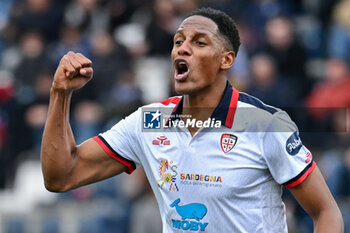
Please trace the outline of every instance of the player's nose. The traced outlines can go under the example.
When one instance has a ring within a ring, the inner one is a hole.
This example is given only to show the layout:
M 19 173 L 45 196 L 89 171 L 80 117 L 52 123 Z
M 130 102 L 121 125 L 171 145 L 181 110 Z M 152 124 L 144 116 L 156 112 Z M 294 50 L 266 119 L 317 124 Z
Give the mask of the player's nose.
M 188 56 L 192 54 L 192 49 L 191 51 L 190 43 L 188 41 L 184 41 L 178 49 L 177 53 L 179 54 L 177 55 L 186 55 Z

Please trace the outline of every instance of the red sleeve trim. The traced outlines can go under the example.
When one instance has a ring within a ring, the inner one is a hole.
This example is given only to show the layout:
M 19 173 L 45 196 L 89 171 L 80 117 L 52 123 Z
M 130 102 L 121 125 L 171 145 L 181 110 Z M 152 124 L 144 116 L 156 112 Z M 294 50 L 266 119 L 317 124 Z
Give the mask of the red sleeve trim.
M 225 123 L 225 126 L 229 128 L 231 128 L 233 124 L 235 114 L 237 106 L 238 101 L 239 93 L 234 87 L 231 88 L 233 89 L 232 94 L 230 104 L 227 116 Z
M 310 165 L 312 166 L 307 166 L 297 177 L 291 180 L 291 182 L 287 182 L 284 186 L 287 188 L 291 188 L 296 186 L 303 182 L 308 176 L 314 170 L 316 166 L 316 164 L 313 160 Z
M 126 159 L 122 157 L 114 151 L 106 141 L 100 136 L 96 136 L 92 138 L 104 149 L 104 151 L 108 154 L 113 158 L 127 167 L 127 170 L 125 171 L 127 174 L 131 174 L 136 168 L 135 164 L 133 162 Z

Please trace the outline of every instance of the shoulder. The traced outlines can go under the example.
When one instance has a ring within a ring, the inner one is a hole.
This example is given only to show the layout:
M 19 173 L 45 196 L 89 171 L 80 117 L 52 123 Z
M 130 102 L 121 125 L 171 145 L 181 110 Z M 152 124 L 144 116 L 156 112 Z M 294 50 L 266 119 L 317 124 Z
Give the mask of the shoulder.
M 172 97 L 165 99 L 161 101 L 156 102 L 148 104 L 149 105 L 145 105 L 142 107 L 174 107 L 179 103 L 182 98 L 182 96 L 175 96 L 173 97 Z
M 177 105 L 180 101 L 182 97 L 180 96 L 173 96 L 175 97 L 171 97 L 158 102 L 155 102 L 141 106 L 134 112 L 125 118 L 129 118 L 136 115 L 141 115 L 143 111 L 151 110 L 155 110 L 161 108 L 168 108 L 172 109 L 177 106 Z
M 246 93 L 240 91 L 238 99 L 238 104 L 242 106 L 243 107 L 249 107 L 254 108 L 263 112 L 265 112 L 273 115 L 274 114 L 279 111 L 281 111 L 281 110 L 277 108 L 270 105 L 264 103 L 264 102 L 257 98 Z
M 240 92 L 237 105 L 237 115 L 238 121 L 242 124 L 247 126 L 253 131 L 257 131 L 264 132 L 268 131 L 294 129 L 294 123 L 286 112 L 280 109 L 270 105 L 266 104 L 259 99 L 244 92 Z
M 176 97 L 171 97 L 167 99 L 161 101 L 148 104 L 140 107 L 134 112 L 125 118 L 126 121 L 129 122 L 134 125 L 136 121 L 137 122 L 142 122 L 139 120 L 141 117 L 145 117 L 145 115 L 152 115 L 152 120 L 155 115 L 155 113 L 158 112 L 161 114 L 171 114 L 171 113 L 181 100 L 183 98 L 180 96 L 174 96 Z

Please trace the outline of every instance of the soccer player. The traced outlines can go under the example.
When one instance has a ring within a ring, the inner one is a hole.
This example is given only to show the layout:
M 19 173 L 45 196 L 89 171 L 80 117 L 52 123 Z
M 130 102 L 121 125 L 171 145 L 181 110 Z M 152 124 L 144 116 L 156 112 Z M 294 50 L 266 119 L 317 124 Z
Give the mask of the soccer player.
M 237 29 L 232 19 L 222 12 L 207 8 L 195 11 L 182 22 L 175 35 L 172 53 L 172 60 L 174 71 L 175 89 L 181 96 L 172 98 L 140 108 L 107 131 L 77 146 L 69 122 L 69 103 L 73 91 L 80 88 L 93 77 L 92 62 L 82 54 L 70 52 L 62 58 L 55 73 L 51 91 L 49 112 L 43 136 L 41 156 L 45 185 L 48 190 L 56 192 L 63 192 L 117 175 L 123 172 L 130 173 L 139 166 L 143 166 L 149 181 L 159 204 L 163 226 L 163 232 L 184 232 L 189 231 L 212 232 L 287 232 L 285 208 L 281 198 L 282 184 L 290 190 L 300 204 L 312 216 L 315 232 L 343 232 L 343 221 L 340 211 L 310 153 L 303 145 L 299 137 L 298 129 L 285 112 L 265 104 L 253 97 L 237 91 L 227 80 L 227 71 L 233 66 L 240 43 Z M 162 116 L 161 108 L 170 109 L 170 117 Z M 201 123 L 210 118 L 210 128 Z M 166 123 L 162 124 L 162 117 L 166 118 Z M 161 124 L 161 130 L 157 130 Z

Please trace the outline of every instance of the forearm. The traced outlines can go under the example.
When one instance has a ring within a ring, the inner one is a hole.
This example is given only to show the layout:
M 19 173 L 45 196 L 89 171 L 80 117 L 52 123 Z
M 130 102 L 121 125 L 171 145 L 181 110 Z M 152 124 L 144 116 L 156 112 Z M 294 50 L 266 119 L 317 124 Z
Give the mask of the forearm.
M 71 96 L 71 92 L 57 91 L 52 89 L 50 95 L 50 102 L 48 115 L 43 135 L 41 151 L 41 160 L 45 183 L 45 186 L 50 190 L 55 191 L 59 191 L 62 187 L 66 178 L 72 170 L 76 146 L 73 134 L 69 122 L 69 109 Z

